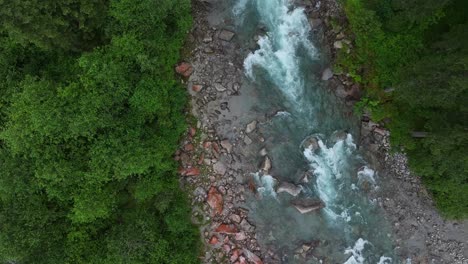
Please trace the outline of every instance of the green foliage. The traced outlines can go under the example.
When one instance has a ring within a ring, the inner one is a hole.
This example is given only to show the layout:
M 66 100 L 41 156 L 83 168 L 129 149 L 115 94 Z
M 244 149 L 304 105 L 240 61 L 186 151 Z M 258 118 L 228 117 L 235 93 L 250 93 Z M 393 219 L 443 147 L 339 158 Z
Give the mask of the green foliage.
M 367 97 L 357 105 L 357 109 L 368 108 L 376 120 L 387 118 L 393 121 L 388 125 L 391 131 L 392 143 L 395 147 L 404 146 L 409 156 L 412 169 L 423 177 L 425 183 L 434 196 L 438 206 L 447 217 L 460 218 L 468 216 L 468 156 L 465 151 L 468 147 L 468 108 L 466 103 L 468 99 L 468 44 L 468 18 L 468 5 L 461 0 L 433 1 L 413 0 L 409 1 L 391 0 L 382 1 L 368 0 L 347 0 L 344 6 L 349 19 L 350 29 L 355 36 L 355 48 L 351 54 L 340 54 L 339 65 L 343 70 L 361 74 L 363 78 L 362 82 L 367 88 Z M 411 138 L 411 131 L 428 131 L 428 137 L 421 139 Z M 386 87 L 394 87 L 395 91 L 389 95 L 382 90 Z M 369 104 L 378 100 L 378 106 Z
M 1 12 L 3 20 L 12 19 L 4 24 L 0 38 L 0 141 L 0 162 L 2 166 L 0 177 L 0 262 L 37 263 L 197 263 L 199 234 L 189 221 L 189 209 L 185 195 L 181 193 L 175 172 L 176 165 L 172 158 L 181 134 L 185 129 L 183 111 L 187 96 L 174 79 L 173 69 L 190 23 L 190 0 L 140 1 L 116 0 L 111 2 L 61 1 L 54 4 L 42 1 L 12 1 Z M 32 10 L 21 13 L 27 7 Z

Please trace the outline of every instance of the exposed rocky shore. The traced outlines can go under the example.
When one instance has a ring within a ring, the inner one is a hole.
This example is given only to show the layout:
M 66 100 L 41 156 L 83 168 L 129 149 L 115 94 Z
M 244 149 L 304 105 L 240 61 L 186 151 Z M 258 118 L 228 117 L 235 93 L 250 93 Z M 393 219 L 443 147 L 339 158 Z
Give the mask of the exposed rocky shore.
M 189 35 L 187 48 L 191 51 L 175 69 L 181 75 L 191 97 L 191 113 L 195 118 L 175 158 L 181 163 L 180 172 L 184 188 L 190 190 L 193 212 L 193 222 L 200 226 L 201 234 L 205 247 L 202 263 L 281 263 L 280 256 L 259 246 L 254 227 L 248 220 L 248 210 L 244 205 L 248 193 L 256 192 L 250 172 L 259 171 L 267 172 L 273 165 L 268 157 L 268 149 L 258 149 L 257 143 L 265 140 L 255 127 L 264 117 L 257 117 L 247 113 L 248 95 L 244 85 L 243 60 L 250 51 L 237 42 L 232 21 L 225 21 L 215 12 L 223 12 L 222 7 L 217 0 L 193 0 L 194 26 Z M 459 222 L 443 220 L 436 211 L 429 196 L 422 185 L 419 178 L 410 174 L 404 154 L 390 154 L 389 134 L 381 124 L 372 123 L 370 116 L 362 117 L 360 148 L 364 149 L 373 166 L 380 168 L 378 180 L 381 187 L 375 197 L 392 224 L 397 244 L 396 252 L 402 259 L 411 258 L 413 263 L 468 263 L 468 236 L 467 225 Z M 339 49 L 352 49 L 352 38 L 344 33 L 346 18 L 335 1 L 307 1 L 297 1 L 305 10 L 309 17 L 315 35 L 322 44 L 333 61 Z M 328 89 L 341 99 L 348 115 L 353 115 L 353 106 L 361 97 L 360 87 L 344 74 L 335 74 L 331 67 L 324 69 L 321 78 L 328 83 Z M 316 245 L 306 243 L 296 251 L 304 259 L 310 255 Z M 284 183 L 280 190 L 294 194 L 297 190 Z M 254 154 L 262 157 L 262 163 L 258 164 L 249 159 Z

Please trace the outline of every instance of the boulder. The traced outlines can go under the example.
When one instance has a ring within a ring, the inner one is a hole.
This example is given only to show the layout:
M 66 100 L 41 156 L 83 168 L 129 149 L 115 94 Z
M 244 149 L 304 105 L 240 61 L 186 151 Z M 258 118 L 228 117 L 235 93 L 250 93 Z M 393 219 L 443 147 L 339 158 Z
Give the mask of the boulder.
M 231 31 L 224 29 L 219 33 L 218 38 L 225 41 L 231 41 L 232 39 L 235 35 L 235 33 Z
M 226 149 L 227 152 L 230 153 L 231 153 L 232 149 L 232 144 L 228 141 L 230 140 L 224 139 L 226 140 L 221 141 L 221 143 L 220 143 L 223 148 Z
M 330 68 L 326 68 L 322 73 L 322 78 L 321 76 L 322 80 L 324 80 L 325 81 L 331 79 L 333 77 L 333 73 L 331 69 Z
M 278 187 L 276 191 L 278 193 L 286 192 L 295 197 L 296 196 L 302 191 L 302 187 L 288 182 L 281 182 Z
M 221 224 L 216 228 L 215 232 L 227 234 L 233 234 L 238 232 L 237 228 L 233 225 L 225 224 Z
M 303 143 L 303 147 L 311 149 L 313 151 L 315 151 L 319 149 L 320 148 L 317 137 L 312 136 L 312 137 L 307 138 Z
M 335 49 L 339 49 L 343 48 L 343 44 L 342 41 L 335 41 L 334 43 L 334 47 Z
M 255 130 L 257 125 L 257 121 L 255 120 L 251 122 L 246 126 L 246 133 L 250 133 L 254 131 Z
M 322 201 L 313 199 L 296 199 L 298 200 L 293 200 L 291 203 L 293 207 L 294 207 L 302 214 L 304 214 L 316 211 L 321 209 L 325 207 L 325 205 Z
M 200 92 L 203 88 L 203 86 L 201 85 L 192 85 L 192 91 L 197 93 Z
M 213 170 L 216 171 L 214 172 L 220 175 L 224 175 L 226 173 L 227 169 L 224 163 L 220 161 L 216 162 L 213 166 Z
M 190 63 L 184 62 L 183 62 L 178 65 L 177 65 L 175 69 L 177 73 L 183 76 L 184 77 L 188 78 L 193 72 L 193 68 Z
M 219 83 L 215 83 L 213 84 L 215 89 L 219 92 L 223 92 L 227 90 L 228 89 L 221 84 Z
M 221 214 L 223 209 L 223 197 L 216 187 L 212 186 L 209 190 L 208 194 L 207 201 L 209 205 L 217 214 Z
M 253 143 L 252 139 L 249 138 L 251 137 L 245 136 L 243 141 L 245 141 L 243 142 L 247 145 L 249 145 Z
M 200 170 L 196 167 L 191 167 L 193 168 L 183 168 L 179 169 L 179 173 L 183 176 L 198 176 L 200 174 Z
M 209 244 L 214 245 L 218 244 L 219 242 L 219 240 L 214 234 L 209 241 Z

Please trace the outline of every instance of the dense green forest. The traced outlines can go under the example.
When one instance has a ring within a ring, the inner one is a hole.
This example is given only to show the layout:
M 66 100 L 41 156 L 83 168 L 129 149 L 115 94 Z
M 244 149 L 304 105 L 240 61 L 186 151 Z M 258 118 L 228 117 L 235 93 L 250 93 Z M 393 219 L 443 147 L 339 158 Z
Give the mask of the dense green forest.
M 385 123 L 391 132 L 392 145 L 398 150 L 403 147 L 409 157 L 410 165 L 414 172 L 422 176 L 424 182 L 433 195 L 437 205 L 447 217 L 458 218 L 468 217 L 468 1 L 462 0 L 343 0 L 345 9 L 349 22 L 349 33 L 353 34 L 355 46 L 350 54 L 340 53 L 337 68 L 350 72 L 353 77 L 365 87 L 366 98 L 359 104 L 360 108 L 370 109 L 374 120 Z M 413 131 L 423 132 L 421 137 L 412 137 Z
M 101 1 L 83 0 L 9 0 L 0 2 L 0 159 L 0 263 L 196 263 L 199 250 L 199 232 L 190 222 L 188 201 L 180 189 L 172 156 L 185 129 L 183 110 L 186 104 L 185 90 L 176 81 L 173 70 L 186 34 L 191 26 L 190 0 L 105 0 Z

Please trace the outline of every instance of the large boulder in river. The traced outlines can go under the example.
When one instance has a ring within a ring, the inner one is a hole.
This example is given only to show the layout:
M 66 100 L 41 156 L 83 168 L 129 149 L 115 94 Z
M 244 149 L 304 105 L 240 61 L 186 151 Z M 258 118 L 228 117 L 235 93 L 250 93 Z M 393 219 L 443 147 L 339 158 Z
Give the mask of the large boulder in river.
M 295 197 L 296 196 L 302 191 L 302 187 L 288 182 L 281 182 L 278 187 L 276 192 L 279 193 L 285 192 Z
M 265 159 L 262 165 L 262 170 L 267 174 L 268 174 L 272 166 L 270 158 L 267 156 L 265 156 Z
M 298 199 L 294 200 L 291 202 L 292 206 L 296 208 L 301 214 L 304 214 L 316 211 L 321 209 L 325 207 L 325 204 L 320 200 L 307 198 L 309 199 Z
M 314 151 L 318 150 L 320 148 L 319 143 L 319 139 L 317 137 L 313 136 L 311 136 L 303 141 L 302 145 L 304 148 L 308 148 Z

